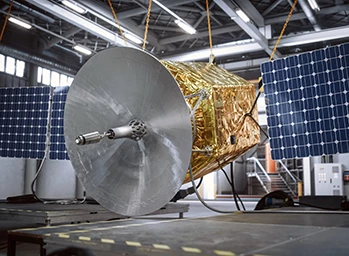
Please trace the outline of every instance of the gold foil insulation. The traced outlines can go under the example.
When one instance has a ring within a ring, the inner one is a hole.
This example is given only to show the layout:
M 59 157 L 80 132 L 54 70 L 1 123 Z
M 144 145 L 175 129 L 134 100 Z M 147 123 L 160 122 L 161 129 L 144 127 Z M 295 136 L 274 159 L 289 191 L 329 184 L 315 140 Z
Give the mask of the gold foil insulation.
M 212 147 L 212 155 L 209 156 L 202 153 L 193 152 L 191 161 L 194 178 L 197 179 L 226 165 L 244 153 L 252 147 L 259 143 L 259 127 L 249 118 L 244 115 L 250 111 L 256 96 L 256 91 L 254 86 L 242 78 L 227 71 L 215 65 L 204 63 L 186 63 L 166 61 L 161 62 L 172 74 L 176 80 L 185 96 L 197 93 L 204 89 L 208 96 L 200 102 L 199 106 L 195 112 L 196 134 L 193 146 L 193 150 L 203 150 L 207 147 Z M 193 97 L 187 99 L 188 104 L 193 108 L 200 97 Z M 258 112 L 256 107 L 253 112 L 254 119 L 258 121 Z M 191 180 L 188 172 L 183 183 L 187 183 Z M 235 137 L 236 143 L 231 145 L 231 136 Z

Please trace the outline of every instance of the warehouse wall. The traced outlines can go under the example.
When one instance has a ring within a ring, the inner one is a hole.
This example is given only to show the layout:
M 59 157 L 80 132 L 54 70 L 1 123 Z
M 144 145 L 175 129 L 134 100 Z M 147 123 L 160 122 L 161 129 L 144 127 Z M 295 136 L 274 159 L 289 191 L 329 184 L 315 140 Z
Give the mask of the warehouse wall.
M 28 80 L 25 78 L 21 78 L 1 72 L 0 73 L 0 87 L 23 87 L 28 86 Z

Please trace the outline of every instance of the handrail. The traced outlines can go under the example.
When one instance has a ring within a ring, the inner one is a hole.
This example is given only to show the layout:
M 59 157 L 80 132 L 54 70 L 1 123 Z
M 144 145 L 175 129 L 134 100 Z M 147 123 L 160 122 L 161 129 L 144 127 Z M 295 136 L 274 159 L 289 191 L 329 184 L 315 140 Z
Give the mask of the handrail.
M 267 178 L 268 181 L 271 182 L 271 179 L 268 174 L 265 170 L 264 168 L 256 157 L 251 157 L 246 159 L 249 161 L 250 160 L 255 162 L 259 167 Z
M 295 177 L 293 175 L 288 169 L 284 163 L 280 160 L 278 160 L 278 161 L 283 168 L 295 183 L 297 183 L 297 181 Z

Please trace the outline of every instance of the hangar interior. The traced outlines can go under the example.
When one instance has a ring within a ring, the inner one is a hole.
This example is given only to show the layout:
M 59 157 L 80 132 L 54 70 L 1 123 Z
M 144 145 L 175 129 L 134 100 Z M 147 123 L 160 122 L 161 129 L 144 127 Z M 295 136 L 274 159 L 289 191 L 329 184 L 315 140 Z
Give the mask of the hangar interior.
M 0 199 L 1 255 L 295 255 L 346 255 L 349 249 L 345 239 L 348 227 L 349 165 L 349 49 L 349 0 L 70 0 L 1 0 L 0 5 Z

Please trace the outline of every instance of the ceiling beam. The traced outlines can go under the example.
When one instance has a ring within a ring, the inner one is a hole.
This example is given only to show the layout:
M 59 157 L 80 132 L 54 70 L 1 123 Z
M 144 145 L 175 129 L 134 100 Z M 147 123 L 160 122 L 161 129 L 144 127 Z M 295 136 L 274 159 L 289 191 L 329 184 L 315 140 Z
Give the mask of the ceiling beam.
M 117 36 L 117 34 L 110 30 L 82 16 L 69 11 L 68 10 L 57 5 L 47 0 L 27 0 L 27 2 L 54 15 L 59 18 L 65 20 L 65 21 L 74 25 L 110 43 L 116 45 L 120 45 L 124 46 L 125 44 L 123 39 Z M 129 46 L 139 48 L 130 44 Z
M 94 0 L 77 0 L 81 5 L 88 9 L 91 13 L 94 12 L 98 15 L 100 15 L 104 17 L 112 23 L 110 24 L 116 25 L 114 18 L 110 9 L 109 6 L 101 2 L 98 2 Z M 138 36 L 138 37 L 143 38 L 144 34 L 144 28 L 139 28 L 137 23 L 130 19 L 129 20 L 119 20 L 121 26 Z M 168 45 L 165 49 L 158 43 L 158 39 L 156 34 L 150 31 L 148 33 L 147 40 L 151 45 L 156 47 L 160 49 L 161 50 L 174 50 L 175 48 L 174 46 Z M 119 14 L 117 14 L 117 15 L 119 19 Z
M 68 38 L 82 31 L 82 29 L 78 27 L 74 27 L 70 29 L 62 34 L 63 37 Z M 44 49 L 42 50 L 46 50 L 50 48 L 58 43 L 63 40 L 60 38 L 54 38 L 50 40 L 44 45 Z
M 306 44 L 317 43 L 315 42 L 330 41 L 336 39 L 338 39 L 347 38 L 349 34 L 349 26 L 345 26 L 343 27 L 334 28 L 328 29 L 324 29 L 320 31 L 311 32 L 298 35 L 288 36 L 283 37 L 280 42 L 278 46 L 279 47 L 289 47 L 301 45 Z M 270 45 L 274 45 L 276 43 L 276 39 L 270 41 Z
M 284 1 L 285 0 L 278 0 L 273 3 L 262 13 L 264 17 L 265 16 L 268 15 L 271 11 L 275 9 L 280 3 Z
M 140 7 L 132 9 L 125 11 L 124 11 L 117 13 L 117 15 L 120 20 L 143 14 L 147 13 L 147 9 L 141 8 L 143 7 Z M 173 6 L 178 6 L 191 3 L 198 1 L 199 0 L 177 0 L 175 1 L 171 0 L 167 0 L 162 2 L 160 2 L 168 8 L 175 7 Z M 152 12 L 160 11 L 162 9 L 156 5 L 155 4 L 152 8 Z
M 197 34 L 190 35 L 186 35 L 176 36 L 168 38 L 161 39 L 160 38 L 159 43 L 163 45 L 172 43 L 179 42 L 185 40 L 198 39 L 196 38 L 208 37 L 208 32 L 206 29 L 205 31 L 199 32 L 195 33 Z M 233 32 L 239 31 L 241 30 L 239 26 L 233 25 L 234 26 L 229 26 L 212 30 L 212 36 Z
M 242 53 L 259 51 L 263 50 L 261 46 L 257 43 L 255 42 L 251 42 L 253 43 L 236 44 L 232 45 L 226 44 L 218 45 L 213 47 L 213 54 L 217 57 L 221 57 L 233 55 Z M 185 62 L 186 61 L 194 61 L 207 59 L 208 61 L 210 54 L 210 50 L 209 48 L 205 48 L 205 49 L 193 51 L 191 52 L 173 55 L 162 58 L 162 60 L 181 61 Z
M 262 49 L 270 55 L 272 54 L 272 49 L 269 48 L 268 40 L 263 36 L 256 26 L 251 23 L 247 22 L 245 22 L 238 16 L 236 12 L 236 8 L 230 1 L 226 0 L 213 0 L 215 1 L 217 5 L 219 5 L 222 10 L 226 12 L 228 16 L 234 18 L 234 21 L 252 38 L 262 47 Z M 274 59 L 282 57 L 281 52 L 280 54 L 277 50 L 274 55 Z
M 315 13 L 311 8 L 306 0 L 298 0 L 298 2 L 303 10 L 303 11 L 308 19 L 312 25 L 315 31 L 320 31 L 321 29 L 321 28 L 318 23 L 316 18 Z
M 344 5 L 339 5 L 331 7 L 323 8 L 321 8 L 319 12 L 317 14 L 318 16 L 342 12 L 349 11 L 349 4 L 342 4 Z M 284 23 L 287 17 L 287 13 L 284 13 L 284 14 L 268 18 L 265 19 L 265 24 L 271 24 Z M 291 21 L 299 20 L 307 18 L 305 14 L 303 13 L 294 13 L 291 17 Z
M 229 71 L 243 70 L 252 68 L 256 67 L 260 67 L 261 64 L 268 61 L 270 59 L 268 58 L 259 58 L 257 59 L 253 59 L 241 61 L 232 62 L 219 65 L 221 67 Z
M 282 38 L 278 46 L 279 48 L 286 47 L 290 47 L 319 42 L 326 41 L 330 41 L 336 39 L 346 38 L 349 33 L 349 27 L 345 26 L 334 29 L 326 29 L 316 32 L 312 32 L 305 34 L 289 36 Z M 231 56 L 244 53 L 248 53 L 254 51 L 259 51 L 263 49 L 258 43 L 252 42 L 253 43 L 231 45 L 227 44 L 220 45 L 214 46 L 213 50 L 216 57 L 227 56 Z M 193 61 L 207 59 L 210 53 L 210 48 L 200 50 L 165 57 L 164 60 L 185 61 Z M 276 43 L 276 39 L 274 39 L 269 41 L 272 48 Z
M 235 3 L 249 16 L 251 20 L 253 20 L 255 24 L 259 27 L 265 26 L 264 25 L 264 19 L 262 15 L 260 13 L 254 6 L 250 1 L 242 0 L 234 0 Z

